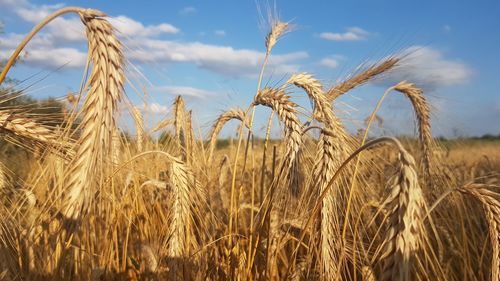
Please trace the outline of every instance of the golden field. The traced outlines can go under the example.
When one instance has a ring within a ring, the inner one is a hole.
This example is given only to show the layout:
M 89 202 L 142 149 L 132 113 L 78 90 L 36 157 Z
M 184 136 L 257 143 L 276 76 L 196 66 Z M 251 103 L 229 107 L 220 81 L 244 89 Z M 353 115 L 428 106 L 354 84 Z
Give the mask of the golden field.
M 193 113 L 180 95 L 173 100 L 171 115 L 157 124 L 144 124 L 141 112 L 126 99 L 123 88 L 125 81 L 122 46 L 102 11 L 77 8 L 63 8 L 36 27 L 20 46 L 19 51 L 49 20 L 68 13 L 78 13 L 86 30 L 88 42 L 88 76 L 82 91 L 58 117 L 62 122 L 50 127 L 38 116 L 17 108 L 0 109 L 1 130 L 15 144 L 29 149 L 24 158 L 5 154 L 1 173 L 0 236 L 0 280 L 496 280 L 500 280 L 500 206 L 498 188 L 500 177 L 500 140 L 437 140 L 432 136 L 429 105 L 421 89 L 409 81 L 402 81 L 389 88 L 367 119 L 366 128 L 352 135 L 336 113 L 336 99 L 398 65 L 400 59 L 396 55 L 370 66 L 331 88 L 324 87 L 312 74 L 295 73 L 274 87 L 262 87 L 263 74 L 272 49 L 289 27 L 286 22 L 274 21 L 265 40 L 266 55 L 252 104 L 227 110 L 214 121 L 208 136 L 199 135 L 193 125 Z M 386 95 L 404 95 L 415 111 L 417 130 L 415 138 L 372 137 L 368 135 L 378 117 L 377 111 Z M 253 133 L 255 107 L 268 107 L 269 119 L 265 136 L 259 137 Z M 134 135 L 127 134 L 117 126 L 118 105 L 127 108 L 135 123 Z M 293 89 L 309 97 L 312 107 L 306 117 L 288 93 Z M 236 138 L 226 141 L 219 140 L 220 131 L 229 122 L 237 122 Z M 281 139 L 270 139 L 270 130 L 279 123 L 283 131 Z M 17 57 L 18 51 L 1 71 L 0 84 Z

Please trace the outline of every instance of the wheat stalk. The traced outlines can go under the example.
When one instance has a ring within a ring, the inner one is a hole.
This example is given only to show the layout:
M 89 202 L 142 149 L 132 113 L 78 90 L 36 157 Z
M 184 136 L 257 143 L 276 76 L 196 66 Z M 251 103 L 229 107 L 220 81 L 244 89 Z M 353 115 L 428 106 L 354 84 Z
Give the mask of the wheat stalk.
M 492 281 L 500 281 L 500 207 L 499 194 L 488 190 L 485 185 L 479 184 L 469 184 L 458 189 L 461 193 L 470 195 L 480 201 L 484 209 L 488 223 L 490 239 L 493 253 L 492 255 L 491 278 Z
M 432 168 L 432 137 L 430 121 L 430 112 L 428 104 L 423 94 L 423 91 L 415 86 L 414 84 L 403 81 L 394 86 L 394 90 L 398 91 L 406 95 L 411 102 L 418 120 L 418 128 L 420 143 L 423 155 L 423 163 L 425 174 L 427 179 L 430 179 L 430 172 Z
M 224 112 L 218 117 L 214 124 L 210 133 L 209 148 L 209 152 L 208 163 L 211 163 L 213 155 L 217 141 L 218 136 L 220 132 L 226 123 L 233 119 L 241 121 L 244 125 L 248 127 L 248 123 L 244 122 L 245 118 L 245 113 L 242 109 L 238 108 L 234 108 Z
M 380 63 L 371 65 L 368 69 L 354 76 L 331 88 L 327 93 L 327 97 L 328 101 L 332 102 L 340 96 L 348 92 L 356 87 L 364 84 L 372 79 L 377 76 L 392 69 L 401 60 L 397 58 L 388 58 Z
M 423 224 L 423 214 L 426 210 L 426 206 L 415 169 L 415 163 L 413 157 L 400 145 L 398 145 L 400 149 L 398 167 L 396 172 L 389 182 L 388 189 L 389 194 L 384 203 L 388 210 L 389 225 L 380 248 L 382 251 L 380 258 L 383 262 L 380 280 L 413 280 L 412 275 L 415 256 L 422 246 L 422 242 L 426 234 Z
M 82 130 L 75 159 L 71 164 L 68 170 L 67 188 L 68 192 L 63 212 L 66 217 L 76 219 L 88 208 L 92 194 L 91 189 L 100 173 L 103 162 L 109 159 L 110 147 L 113 132 L 115 128 L 114 114 L 117 103 L 122 99 L 124 78 L 122 48 L 121 44 L 115 36 L 113 28 L 109 22 L 103 18 L 104 14 L 98 11 L 88 9 L 80 12 L 80 17 L 86 28 L 89 49 L 88 62 L 93 67 L 86 86 L 88 93 L 82 109 L 83 115 L 81 123 Z

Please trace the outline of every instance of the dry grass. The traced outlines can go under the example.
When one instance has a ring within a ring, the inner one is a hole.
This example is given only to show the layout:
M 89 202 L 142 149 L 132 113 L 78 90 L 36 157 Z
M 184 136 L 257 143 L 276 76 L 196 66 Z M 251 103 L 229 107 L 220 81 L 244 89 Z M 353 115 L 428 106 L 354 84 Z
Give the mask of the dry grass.
M 0 165 L 0 280 L 466 280 L 499 280 L 499 219 L 500 144 L 479 142 L 461 145 L 444 143 L 441 152 L 432 146 L 428 106 L 422 91 L 409 82 L 402 82 L 392 88 L 405 94 L 412 103 L 418 119 L 420 147 L 412 139 L 403 145 L 393 138 L 380 138 L 359 146 L 366 141 L 348 131 L 332 106 L 336 98 L 390 70 L 395 71 L 400 59 L 393 57 L 373 66 L 325 92 L 319 80 L 306 73 L 293 74 L 282 86 L 260 88 L 265 61 L 258 82 L 258 90 L 249 110 L 231 109 L 220 115 L 211 127 L 208 141 L 194 130 L 195 112 L 188 110 L 182 96 L 176 97 L 172 107 L 173 116 L 165 119 L 148 132 L 138 109 L 132 109 L 137 134 L 130 137 L 116 125 L 115 114 L 123 96 L 124 68 L 120 42 L 101 12 L 70 7 L 57 12 L 41 24 L 40 28 L 51 19 L 69 11 L 79 14 L 86 29 L 89 46 L 88 66 L 91 70 L 83 92 L 74 102 L 84 101 L 78 116 L 66 113 L 62 128 L 54 129 L 39 125 L 36 119 L 15 111 L 0 110 L 1 130 L 23 147 L 35 145 L 54 148 L 43 154 L 35 154 L 24 163 L 28 176 L 23 178 L 8 172 L 8 165 Z M 272 110 L 264 143 L 255 138 L 251 110 L 260 104 Z M 218 137 L 225 124 L 234 119 L 241 121 L 238 143 L 230 141 L 226 147 L 216 148 Z M 275 20 L 266 39 L 266 61 L 281 36 L 289 30 L 289 24 Z M 302 112 L 289 93 L 294 86 L 305 92 L 313 108 Z M 270 140 L 269 135 L 274 114 L 283 128 L 283 138 Z M 409 151 L 422 150 L 423 163 L 416 163 Z M 249 130 L 246 147 L 242 148 L 245 127 Z M 149 134 L 160 130 L 164 131 L 160 140 Z M 310 128 L 302 120 L 315 120 Z M 475 199 L 459 196 L 456 190 Z M 396 146 L 380 146 L 389 142 Z M 166 130 L 171 124 L 173 133 Z

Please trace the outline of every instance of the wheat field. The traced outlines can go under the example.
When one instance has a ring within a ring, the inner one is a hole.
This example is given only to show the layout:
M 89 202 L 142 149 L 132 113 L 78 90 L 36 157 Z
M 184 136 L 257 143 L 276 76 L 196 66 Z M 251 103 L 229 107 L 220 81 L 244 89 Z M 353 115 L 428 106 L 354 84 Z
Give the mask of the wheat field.
M 265 56 L 252 103 L 242 108 L 229 108 L 214 121 L 208 135 L 200 135 L 193 124 L 193 113 L 180 95 L 173 100 L 171 115 L 157 124 L 145 124 L 141 112 L 128 101 L 124 92 L 125 76 L 123 47 L 103 12 L 90 9 L 70 7 L 59 10 L 35 27 L 18 48 L 2 71 L 0 83 L 4 80 L 10 67 L 30 39 L 51 20 L 68 13 L 78 14 L 88 40 L 88 72 L 84 87 L 62 117 L 64 121 L 60 126 L 46 126 L 36 117 L 12 108 L 0 108 L 1 131 L 18 145 L 36 150 L 30 160 L 23 164 L 23 178 L 13 175 L 5 165 L 0 166 L 0 280 L 485 280 L 500 281 L 500 144 L 477 141 L 469 144 L 444 143 L 432 137 L 429 104 L 422 90 L 409 81 L 401 81 L 388 89 L 367 119 L 365 129 L 353 135 L 338 116 L 336 99 L 390 70 L 396 71 L 401 60 L 398 55 L 391 56 L 354 74 L 339 84 L 327 88 L 311 73 L 294 73 L 272 87 L 262 85 L 267 61 L 281 36 L 289 31 L 289 23 L 274 20 L 265 41 Z M 404 95 L 414 111 L 417 130 L 416 138 L 372 137 L 369 132 L 379 118 L 377 111 L 386 95 Z M 134 134 L 126 134 L 118 125 L 118 105 L 127 104 L 136 126 Z M 256 107 L 268 108 L 269 120 L 264 139 L 254 135 Z M 238 123 L 236 137 L 224 145 L 218 136 L 228 122 Z M 292 99 L 291 91 L 307 96 L 312 105 L 307 116 Z M 282 137 L 270 139 L 271 126 L 282 126 Z

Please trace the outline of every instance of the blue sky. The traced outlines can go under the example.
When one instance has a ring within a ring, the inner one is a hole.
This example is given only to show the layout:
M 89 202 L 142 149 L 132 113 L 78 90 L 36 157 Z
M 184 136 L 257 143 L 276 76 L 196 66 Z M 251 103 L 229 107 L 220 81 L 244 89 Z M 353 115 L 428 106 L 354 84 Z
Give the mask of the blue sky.
M 169 114 L 168 108 L 176 94 L 184 94 L 189 108 L 193 109 L 196 122 L 204 132 L 221 111 L 236 106 L 247 108 L 255 92 L 258 73 L 264 53 L 264 38 L 270 26 L 266 22 L 270 10 L 283 21 L 290 21 L 294 26 L 293 30 L 285 35 L 274 48 L 270 66 L 264 78 L 265 84 L 278 85 L 292 73 L 305 71 L 313 74 L 328 87 L 353 73 L 359 65 L 376 61 L 395 53 L 411 53 L 399 69 L 388 74 L 385 78 L 360 88 L 340 99 L 335 107 L 350 129 L 354 131 L 361 126 L 386 88 L 394 82 L 405 78 L 424 88 L 433 108 L 434 135 L 481 135 L 487 133 L 500 134 L 500 80 L 498 75 L 500 63 L 500 1 L 258 1 L 82 1 L 60 2 L 54 1 L 0 0 L 0 19 L 4 24 L 4 34 L 0 34 L 0 58 L 6 58 L 15 46 L 34 24 L 52 11 L 63 6 L 91 7 L 106 12 L 116 26 L 126 47 L 128 77 L 136 88 L 149 92 L 146 99 L 128 86 L 127 97 L 142 110 L 151 123 Z M 69 16 L 51 23 L 29 46 L 23 60 L 8 75 L 21 80 L 37 74 L 26 83 L 32 83 L 49 74 L 29 89 L 29 93 L 37 97 L 62 97 L 69 91 L 78 91 L 86 55 L 83 28 L 77 16 Z M 383 134 L 407 134 L 413 132 L 413 116 L 407 101 L 397 94 L 392 94 L 385 102 L 379 114 L 386 120 Z M 293 91 L 291 96 L 307 111 L 309 106 L 301 91 Z M 257 116 L 258 123 L 263 124 L 269 112 L 261 109 Z

